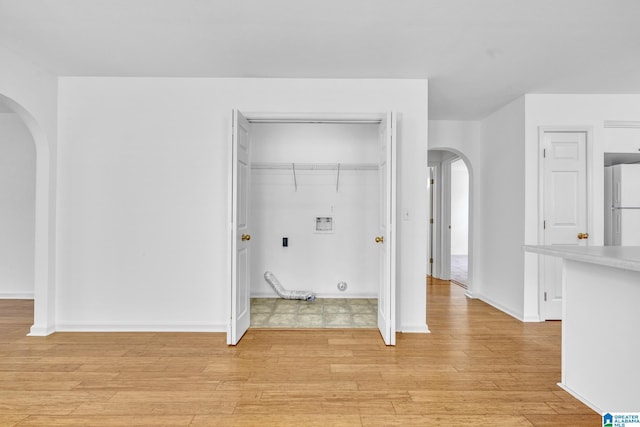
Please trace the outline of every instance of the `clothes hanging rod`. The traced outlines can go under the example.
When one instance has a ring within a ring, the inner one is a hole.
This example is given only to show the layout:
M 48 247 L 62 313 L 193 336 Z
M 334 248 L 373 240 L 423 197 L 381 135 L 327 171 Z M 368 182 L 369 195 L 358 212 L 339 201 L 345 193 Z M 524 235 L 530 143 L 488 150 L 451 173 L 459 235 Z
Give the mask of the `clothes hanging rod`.
M 299 119 L 300 120 L 292 119 L 249 119 L 248 121 L 251 123 L 264 124 L 262 123 L 285 124 L 377 124 L 381 123 L 381 120 L 361 120 L 357 119 L 351 120 L 341 120 L 337 119 L 331 120 L 321 120 Z
M 259 162 L 251 164 L 251 169 L 256 170 L 292 170 L 296 171 L 309 170 L 319 170 L 317 171 L 325 170 L 329 171 L 334 170 L 378 170 L 378 165 L 374 163 L 281 163 Z
M 380 124 L 386 117 L 387 113 L 356 113 L 334 112 L 316 112 L 312 113 L 288 112 L 275 113 L 271 112 L 247 112 L 242 113 L 250 123 L 280 123 L 285 124 L 289 123 L 293 124 L 297 123 L 330 124 Z

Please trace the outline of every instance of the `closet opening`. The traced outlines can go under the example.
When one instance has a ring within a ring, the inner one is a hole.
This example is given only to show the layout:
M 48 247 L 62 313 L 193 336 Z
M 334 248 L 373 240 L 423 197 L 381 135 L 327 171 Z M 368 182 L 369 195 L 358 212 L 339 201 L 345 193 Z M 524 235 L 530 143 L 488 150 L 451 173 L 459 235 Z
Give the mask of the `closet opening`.
M 376 125 L 355 123 L 254 123 L 252 127 L 250 212 L 253 244 L 250 272 L 251 282 L 251 327 L 268 328 L 340 328 L 377 327 L 378 272 L 370 267 L 377 265 L 377 249 L 374 241 L 378 220 L 378 131 Z M 263 278 L 266 271 L 271 271 L 286 289 L 310 291 L 318 297 L 314 302 L 280 299 Z
M 394 129 L 392 114 L 323 118 L 268 118 L 236 112 L 234 129 L 232 208 L 232 252 L 231 297 L 231 326 L 227 343 L 235 345 L 247 328 L 379 328 L 386 344 L 395 345 L 395 272 L 395 236 L 393 230 L 395 207 Z M 312 292 L 317 298 L 313 301 L 280 299 L 265 279 L 265 272 L 271 272 L 286 289 Z

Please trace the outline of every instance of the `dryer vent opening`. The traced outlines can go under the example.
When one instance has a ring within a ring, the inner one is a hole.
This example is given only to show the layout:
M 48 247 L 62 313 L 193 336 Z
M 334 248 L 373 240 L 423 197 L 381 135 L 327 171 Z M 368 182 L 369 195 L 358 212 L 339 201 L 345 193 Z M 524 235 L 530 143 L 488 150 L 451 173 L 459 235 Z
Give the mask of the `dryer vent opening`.
M 267 282 L 276 293 L 279 297 L 286 299 L 301 300 L 305 300 L 309 302 L 313 302 L 316 297 L 314 293 L 308 291 L 294 290 L 288 290 L 283 287 L 275 275 L 268 271 L 264 273 L 264 277 Z

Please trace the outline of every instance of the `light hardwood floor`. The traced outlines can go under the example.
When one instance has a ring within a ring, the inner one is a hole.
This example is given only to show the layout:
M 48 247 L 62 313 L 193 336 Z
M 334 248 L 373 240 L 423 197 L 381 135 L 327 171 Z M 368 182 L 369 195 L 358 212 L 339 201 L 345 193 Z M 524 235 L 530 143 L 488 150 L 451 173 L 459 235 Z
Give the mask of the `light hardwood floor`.
M 105 426 L 187 426 L 191 425 L 252 426 L 533 426 L 600 426 L 600 416 L 557 387 L 560 376 L 560 322 L 523 324 L 477 300 L 465 299 L 462 288 L 437 281 L 428 286 L 428 321 L 432 334 L 398 334 L 396 348 L 385 348 L 376 329 L 331 330 L 250 330 L 237 347 L 226 347 L 224 334 L 192 333 L 58 333 L 48 337 L 25 337 L 32 322 L 31 301 L 0 300 L 0 426 Z

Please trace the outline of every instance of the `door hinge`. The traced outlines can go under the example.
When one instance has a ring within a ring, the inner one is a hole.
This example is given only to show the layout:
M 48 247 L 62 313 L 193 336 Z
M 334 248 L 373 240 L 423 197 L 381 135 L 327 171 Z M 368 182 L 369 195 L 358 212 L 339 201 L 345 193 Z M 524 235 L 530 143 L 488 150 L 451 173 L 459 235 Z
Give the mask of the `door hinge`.
M 432 264 L 433 264 L 433 258 L 429 258 L 429 263 Z
M 544 300 L 546 303 L 547 299 L 547 293 L 545 290 L 544 295 Z
M 543 229 L 546 229 L 546 220 L 543 220 Z
M 546 149 L 543 149 L 543 158 L 546 158 Z
M 432 217 L 429 221 L 430 224 L 433 224 L 434 223 L 434 219 Z
M 434 179 L 431 179 L 430 182 L 431 185 L 433 185 L 435 181 Z

